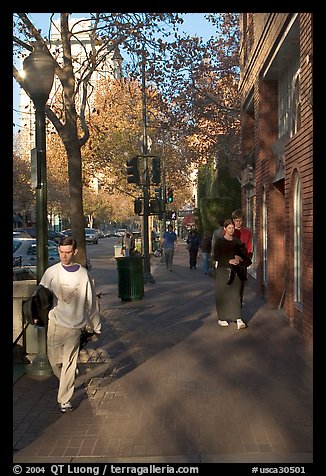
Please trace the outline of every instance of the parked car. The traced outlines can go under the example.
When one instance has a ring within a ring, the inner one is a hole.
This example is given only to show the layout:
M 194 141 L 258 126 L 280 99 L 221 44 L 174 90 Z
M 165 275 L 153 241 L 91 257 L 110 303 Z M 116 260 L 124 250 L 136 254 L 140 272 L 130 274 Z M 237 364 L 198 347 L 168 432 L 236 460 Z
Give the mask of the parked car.
M 98 234 L 99 239 L 100 238 L 104 238 L 105 236 L 105 234 L 103 230 L 97 229 L 96 230 Z
M 115 233 L 115 236 L 119 237 L 123 237 L 125 234 L 127 230 L 125 229 L 117 229 Z
M 31 237 L 26 231 L 22 230 L 16 231 L 14 229 L 13 234 L 13 238 L 31 238 Z
M 115 236 L 113 230 L 111 229 L 106 229 L 103 231 L 104 235 L 105 238 L 110 237 L 111 237 Z
M 37 235 L 37 232 L 35 227 L 29 227 L 27 228 L 15 228 L 13 231 L 13 237 L 18 237 L 16 238 L 23 237 L 28 238 L 28 237 L 36 239 Z M 48 239 L 51 240 L 55 241 L 57 243 L 66 235 L 61 232 L 59 232 L 52 230 L 48 229 Z
M 36 266 L 36 239 L 32 238 L 13 238 L 13 266 Z M 50 266 L 61 261 L 60 260 L 58 249 L 58 244 L 54 241 L 48 239 L 48 262 L 49 266 Z
M 27 233 L 28 237 L 36 238 L 36 227 L 27 227 L 23 228 L 14 228 L 13 231 L 16 232 L 22 233 L 23 232 Z
M 51 240 L 56 241 L 54 242 L 59 243 L 61 239 L 65 237 L 66 235 L 61 232 L 58 232 L 54 230 L 48 230 L 48 239 Z
M 67 237 L 70 236 L 68 237 L 72 236 L 72 230 L 70 229 L 65 229 L 67 230 L 62 230 L 61 233 L 65 236 Z
M 89 227 L 85 228 L 85 237 L 86 243 L 89 243 L 98 244 L 99 235 L 98 230 L 97 230 L 93 228 L 87 228 Z M 67 229 L 62 231 L 63 235 L 68 237 L 72 236 L 72 231 L 71 229 Z
M 96 229 L 92 228 L 85 228 L 85 235 L 86 243 L 89 243 L 98 244 L 99 235 Z

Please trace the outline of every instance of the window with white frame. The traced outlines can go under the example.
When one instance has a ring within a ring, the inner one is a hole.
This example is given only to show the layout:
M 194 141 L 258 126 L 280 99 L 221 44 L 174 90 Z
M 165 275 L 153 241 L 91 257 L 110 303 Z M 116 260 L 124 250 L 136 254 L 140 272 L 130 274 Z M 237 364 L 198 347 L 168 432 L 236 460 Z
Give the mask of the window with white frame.
M 300 107 L 300 72 L 299 57 L 296 57 L 280 77 L 278 85 L 279 105 L 279 137 L 286 135 L 292 136 L 300 129 L 300 118 L 301 114 Z

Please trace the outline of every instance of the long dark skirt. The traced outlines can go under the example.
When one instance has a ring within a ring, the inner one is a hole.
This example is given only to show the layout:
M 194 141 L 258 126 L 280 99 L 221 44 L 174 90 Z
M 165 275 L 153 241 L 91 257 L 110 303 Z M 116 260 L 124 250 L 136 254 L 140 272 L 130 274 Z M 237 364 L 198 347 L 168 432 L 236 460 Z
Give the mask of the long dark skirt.
M 228 285 L 227 283 L 231 274 L 227 268 L 218 267 L 216 271 L 215 290 L 215 297 L 217 316 L 219 320 L 225 320 L 236 321 L 236 319 L 241 319 L 241 301 L 240 297 L 241 285 L 241 281 L 237 275 L 234 278 L 232 284 Z

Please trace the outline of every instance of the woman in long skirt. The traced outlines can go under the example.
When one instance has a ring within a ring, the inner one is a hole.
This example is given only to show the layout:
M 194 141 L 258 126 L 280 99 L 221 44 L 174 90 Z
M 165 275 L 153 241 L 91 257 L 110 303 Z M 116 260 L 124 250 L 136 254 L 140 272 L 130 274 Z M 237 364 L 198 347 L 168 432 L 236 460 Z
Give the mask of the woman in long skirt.
M 242 249 L 242 243 L 238 238 L 234 237 L 234 225 L 232 220 L 229 219 L 224 222 L 224 235 L 217 238 L 214 245 L 213 255 L 217 264 L 215 286 L 215 297 L 218 322 L 219 326 L 228 326 L 230 322 L 236 322 L 238 329 L 244 329 L 246 326 L 241 317 L 241 287 L 240 270 L 239 266 L 244 256 Z

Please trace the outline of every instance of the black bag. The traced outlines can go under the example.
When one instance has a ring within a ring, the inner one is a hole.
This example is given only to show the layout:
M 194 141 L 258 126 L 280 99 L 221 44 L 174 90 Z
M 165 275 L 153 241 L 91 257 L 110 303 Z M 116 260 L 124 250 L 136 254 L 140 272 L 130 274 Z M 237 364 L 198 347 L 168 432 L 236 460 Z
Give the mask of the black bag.
M 238 265 L 230 265 L 229 271 L 229 276 L 227 284 L 230 285 L 232 284 L 236 275 L 238 275 L 239 278 L 242 282 L 247 280 L 247 267 L 243 264 L 242 263 Z
M 30 324 L 35 325 L 34 319 L 38 321 L 37 324 L 40 328 L 47 324 L 48 317 L 48 313 L 52 306 L 53 300 L 53 295 L 52 291 L 42 285 L 38 285 L 32 296 L 30 296 L 27 300 L 23 302 L 22 311 L 23 317 L 25 322 Z

